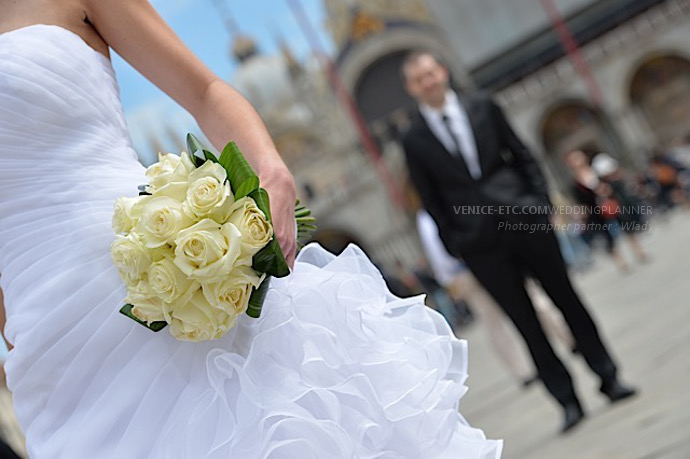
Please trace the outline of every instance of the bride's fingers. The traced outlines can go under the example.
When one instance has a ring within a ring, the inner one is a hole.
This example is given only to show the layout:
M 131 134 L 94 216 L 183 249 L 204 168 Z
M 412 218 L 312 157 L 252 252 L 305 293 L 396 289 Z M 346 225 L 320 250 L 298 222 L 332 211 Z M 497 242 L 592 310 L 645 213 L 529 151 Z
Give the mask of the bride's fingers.
M 288 265 L 291 269 L 293 268 L 296 255 L 297 247 L 294 225 L 285 227 L 285 225 L 277 236 L 278 242 L 285 257 Z
M 290 247 L 286 256 L 286 259 L 287 263 L 291 270 L 293 269 L 296 256 L 297 246 L 296 242 L 294 241 L 293 241 Z
M 292 270 L 297 249 L 296 236 L 295 211 L 296 191 L 293 177 L 287 168 L 280 168 L 276 171 L 268 171 L 261 178 L 261 182 L 270 197 L 271 213 L 273 217 L 274 233 L 282 252 L 286 259 L 288 265 Z

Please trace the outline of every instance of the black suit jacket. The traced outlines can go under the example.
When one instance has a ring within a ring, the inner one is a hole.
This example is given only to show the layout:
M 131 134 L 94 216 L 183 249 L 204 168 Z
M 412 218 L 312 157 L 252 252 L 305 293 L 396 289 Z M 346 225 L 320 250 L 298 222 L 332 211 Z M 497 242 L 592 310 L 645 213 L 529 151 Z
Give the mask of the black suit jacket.
M 485 92 L 457 94 L 466 111 L 474 134 L 483 177 L 478 180 L 472 178 L 461 155 L 451 155 L 430 129 L 423 116 L 419 112 L 403 138 L 403 145 L 411 178 L 426 208 L 438 224 L 441 238 L 451 254 L 456 256 L 488 250 L 496 245 L 499 234 L 499 221 L 543 221 L 546 217 L 534 215 L 518 215 L 507 211 L 507 207 L 542 206 L 549 205 L 547 186 L 543 175 L 533 156 L 513 132 L 502 111 Z M 473 214 L 460 206 L 485 206 L 473 208 L 485 210 L 486 214 Z M 501 207 L 506 213 L 500 215 Z

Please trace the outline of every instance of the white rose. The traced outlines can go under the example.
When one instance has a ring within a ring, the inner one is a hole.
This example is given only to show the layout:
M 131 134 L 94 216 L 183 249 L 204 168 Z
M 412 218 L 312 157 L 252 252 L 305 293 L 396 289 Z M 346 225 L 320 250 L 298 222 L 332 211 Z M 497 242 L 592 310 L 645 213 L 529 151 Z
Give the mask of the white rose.
M 191 173 L 189 177 L 189 186 L 187 190 L 184 208 L 190 217 L 198 219 L 208 217 L 212 218 L 220 223 L 225 223 L 234 200 L 229 183 L 226 180 L 226 172 L 224 168 L 218 164 L 208 161 L 199 168 Z
M 238 316 L 234 314 L 229 314 L 225 311 L 212 307 L 204 296 L 201 290 L 197 290 L 192 296 L 190 301 L 184 302 L 177 302 L 170 307 L 170 333 L 179 340 L 192 341 L 196 342 L 215 339 L 219 338 L 236 325 Z
M 124 282 L 129 285 L 135 285 L 148 268 L 151 262 L 150 255 L 136 234 L 130 234 L 126 236 L 118 235 L 111 245 L 111 257 L 121 276 Z
M 165 312 L 165 304 L 151 292 L 148 282 L 142 280 L 136 285 L 128 289 L 128 295 L 125 299 L 125 302 L 133 305 L 132 314 L 140 320 L 149 324 L 153 322 L 162 321 L 166 321 Z
M 166 154 L 158 153 L 158 161 L 150 166 L 146 170 L 146 175 L 149 180 L 149 185 L 152 187 L 158 188 L 168 183 L 170 178 L 182 159 L 177 155 L 170 153 Z
M 139 197 L 132 198 L 122 197 L 117 199 L 114 205 L 114 210 L 111 223 L 114 233 L 119 234 L 126 233 L 131 231 L 136 222 L 137 218 L 134 214 L 133 208 L 140 199 Z
M 224 310 L 229 313 L 239 315 L 246 311 L 253 288 L 257 288 L 265 276 L 258 276 L 254 270 L 247 266 L 239 266 L 231 271 L 228 275 L 216 282 L 202 283 L 202 291 L 208 302 L 214 307 Z
M 172 154 L 159 155 L 159 161 L 147 168 L 146 175 L 149 180 L 148 192 L 155 196 L 166 196 L 171 197 L 181 202 L 185 199 L 186 192 L 189 182 L 189 174 L 196 169 L 192 160 L 187 153 L 184 152 L 179 156 Z
M 188 227 L 194 223 L 183 211 L 181 203 L 172 198 L 163 196 L 153 197 L 146 197 L 141 201 L 141 214 L 135 228 L 142 236 L 145 246 L 151 248 L 160 247 L 167 243 L 172 243 L 175 239 L 180 231 Z
M 258 207 L 253 199 L 248 196 L 237 201 L 233 206 L 228 222 L 234 224 L 238 229 L 242 236 L 242 250 L 243 256 L 251 257 L 268 244 L 273 236 L 273 228 L 262 211 Z
M 189 181 L 190 183 L 202 178 L 209 177 L 215 178 L 219 183 L 225 182 L 227 178 L 227 173 L 225 169 L 219 164 L 211 161 L 206 161 L 202 166 L 192 171 L 189 175 Z
M 199 288 L 199 284 L 190 279 L 175 266 L 171 259 L 165 258 L 150 265 L 147 271 L 148 285 L 151 292 L 159 298 L 167 303 L 171 303 L 177 300 L 184 301 L 188 301 L 194 291 Z
M 160 247 L 152 248 L 147 248 L 147 252 L 150 258 L 152 263 L 158 262 L 162 260 L 167 258 L 172 260 L 174 257 L 174 251 L 171 245 L 166 244 Z
M 228 274 L 234 266 L 241 252 L 241 235 L 235 226 L 231 224 L 222 225 L 210 219 L 205 219 L 192 226 L 180 232 L 175 241 L 175 257 L 174 262 L 179 269 L 189 277 L 201 279 L 210 279 Z

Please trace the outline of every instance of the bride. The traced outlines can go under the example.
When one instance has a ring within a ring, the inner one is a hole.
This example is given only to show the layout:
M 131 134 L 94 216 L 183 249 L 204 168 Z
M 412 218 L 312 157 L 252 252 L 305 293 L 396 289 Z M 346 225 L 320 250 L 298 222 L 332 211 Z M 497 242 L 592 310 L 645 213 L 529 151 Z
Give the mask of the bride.
M 0 286 L 4 294 L 5 337 L 14 347 L 7 359 L 5 371 L 31 458 L 396 458 L 499 458 L 503 443 L 486 439 L 481 431 L 470 427 L 458 412 L 458 401 L 466 390 L 466 342 L 457 340 L 438 314 L 424 306 L 421 298 L 400 299 L 390 294 L 379 272 L 356 246 L 337 257 L 312 244 L 295 259 L 294 182 L 257 114 L 243 98 L 210 72 L 181 42 L 145 0 L 0 0 Z M 126 292 L 110 258 L 112 205 L 119 196 L 130 195 L 147 180 L 130 143 L 108 54 L 111 47 L 192 114 L 216 149 L 235 139 L 269 192 L 276 236 L 294 272 L 272 283 L 260 320 L 245 316 L 221 339 L 199 343 L 177 341 L 168 333 L 153 333 L 118 313 Z

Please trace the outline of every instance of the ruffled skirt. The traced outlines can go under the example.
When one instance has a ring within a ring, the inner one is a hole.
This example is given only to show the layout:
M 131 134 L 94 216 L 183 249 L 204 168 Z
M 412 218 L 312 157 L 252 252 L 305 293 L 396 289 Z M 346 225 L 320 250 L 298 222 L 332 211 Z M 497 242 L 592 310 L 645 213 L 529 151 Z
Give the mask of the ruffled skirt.
M 155 334 L 117 313 L 125 291 L 107 257 L 76 263 L 72 259 L 53 278 L 33 279 L 21 290 L 17 278 L 7 287 L 15 325 L 27 331 L 15 333 L 16 349 L 9 355 L 8 372 L 18 417 L 25 431 L 31 458 L 293 458 L 499 458 L 502 442 L 486 440 L 482 432 L 468 425 L 458 411 L 458 402 L 467 389 L 467 343 L 456 339 L 441 315 L 423 305 L 423 297 L 400 299 L 391 295 L 380 274 L 358 247 L 351 246 L 337 258 L 314 244 L 302 250 L 291 276 L 273 281 L 260 319 L 243 316 L 236 327 L 220 340 L 203 343 L 178 342 L 165 330 Z M 45 311 L 33 330 L 22 326 L 35 310 Z

